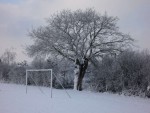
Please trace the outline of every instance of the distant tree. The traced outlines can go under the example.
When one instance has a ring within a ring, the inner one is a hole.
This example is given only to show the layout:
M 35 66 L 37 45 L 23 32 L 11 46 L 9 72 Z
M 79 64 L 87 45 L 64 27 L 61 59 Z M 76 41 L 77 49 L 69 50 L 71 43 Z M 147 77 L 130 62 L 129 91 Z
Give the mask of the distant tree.
M 47 20 L 48 25 L 34 29 L 29 33 L 29 36 L 33 38 L 35 43 L 27 48 L 29 55 L 33 56 L 37 54 L 46 55 L 59 55 L 68 59 L 76 63 L 75 70 L 74 85 L 74 89 L 78 90 L 82 90 L 82 82 L 85 74 L 88 67 L 89 62 L 95 63 L 98 59 L 102 58 L 106 54 L 117 54 L 125 48 L 132 43 L 133 39 L 127 34 L 120 32 L 118 26 L 116 25 L 117 23 L 118 18 L 110 16 L 106 14 L 102 15 L 92 9 L 88 9 L 84 11 L 80 10 L 72 11 L 68 10 L 64 10 L 59 13 L 53 15 L 48 19 Z
M 1 57 L 2 62 L 9 65 L 12 63 L 14 63 L 15 57 L 16 57 L 16 53 L 13 51 L 11 50 L 13 49 L 6 49 L 2 56 Z
M 27 61 L 23 61 L 18 63 L 14 65 L 13 65 L 9 73 L 9 78 L 11 82 L 19 84 L 25 84 L 26 68 L 27 70 L 28 66 Z
M 6 49 L 4 53 L 2 54 L 1 59 L 1 78 L 7 81 L 9 80 L 9 73 L 13 64 L 14 64 L 15 60 L 16 53 L 11 50 L 13 49 Z
M 1 59 L 0 60 L 0 79 L 2 79 L 2 69 L 3 65 Z
M 44 68 L 45 60 L 44 58 L 40 56 L 36 56 L 31 63 L 31 67 L 37 69 L 43 69 Z

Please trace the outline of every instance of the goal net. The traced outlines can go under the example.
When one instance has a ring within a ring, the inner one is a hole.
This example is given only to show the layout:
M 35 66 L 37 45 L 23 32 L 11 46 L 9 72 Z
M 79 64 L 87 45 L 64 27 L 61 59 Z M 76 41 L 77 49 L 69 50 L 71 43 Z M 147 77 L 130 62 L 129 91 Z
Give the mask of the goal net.
M 33 85 L 33 84 L 37 86 L 38 86 L 38 87 L 41 91 L 43 94 L 43 92 L 39 86 L 44 86 L 52 88 L 51 89 L 51 97 L 52 99 L 52 94 L 53 82 L 53 78 L 55 78 L 59 83 L 64 90 L 70 99 L 71 97 L 65 89 L 57 76 L 55 76 L 55 75 L 52 71 L 52 69 L 30 69 L 26 70 L 26 94 L 28 90 L 28 85 Z
M 52 97 L 52 93 L 53 81 L 52 83 L 53 78 L 52 69 L 28 69 L 30 70 L 26 70 L 26 93 L 27 93 L 27 89 L 28 87 L 27 86 L 33 84 L 37 86 L 45 86 L 49 87 L 50 85 L 51 91 L 51 99 Z

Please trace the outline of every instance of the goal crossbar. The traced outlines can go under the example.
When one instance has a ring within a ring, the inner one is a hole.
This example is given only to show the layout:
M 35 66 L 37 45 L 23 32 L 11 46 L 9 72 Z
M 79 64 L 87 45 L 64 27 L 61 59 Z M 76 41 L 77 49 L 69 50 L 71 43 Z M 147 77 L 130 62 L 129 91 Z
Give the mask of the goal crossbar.
M 26 69 L 26 73 L 28 70 L 28 72 L 31 71 L 52 71 L 52 69 L 28 69 L 27 71 Z

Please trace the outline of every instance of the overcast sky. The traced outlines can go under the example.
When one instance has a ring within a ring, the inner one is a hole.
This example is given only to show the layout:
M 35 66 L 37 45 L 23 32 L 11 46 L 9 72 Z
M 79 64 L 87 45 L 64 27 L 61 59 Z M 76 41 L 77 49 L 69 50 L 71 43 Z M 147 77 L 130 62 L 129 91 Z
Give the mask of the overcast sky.
M 13 50 L 17 52 L 17 60 L 19 61 L 28 59 L 26 55 L 25 57 L 24 51 L 24 47 L 32 43 L 31 39 L 27 36 L 28 31 L 41 25 L 47 24 L 45 22 L 45 18 L 49 18 L 51 14 L 58 12 L 64 9 L 69 9 L 73 10 L 80 9 L 93 8 L 98 12 L 102 13 L 103 15 L 106 11 L 108 13 L 107 14 L 112 16 L 116 16 L 119 18 L 118 25 L 119 26 L 121 31 L 125 33 L 129 33 L 137 42 L 136 45 L 138 45 L 140 50 L 141 49 L 146 49 L 146 48 L 150 50 L 150 0 L 0 0 L 0 57 L 6 48 L 13 48 L 15 49 Z

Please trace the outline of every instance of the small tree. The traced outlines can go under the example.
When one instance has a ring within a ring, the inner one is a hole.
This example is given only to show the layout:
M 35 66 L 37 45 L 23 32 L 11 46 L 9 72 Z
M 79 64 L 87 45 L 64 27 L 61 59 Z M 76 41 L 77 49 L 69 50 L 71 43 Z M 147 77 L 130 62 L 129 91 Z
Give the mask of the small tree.
M 25 84 L 26 68 L 27 70 L 28 66 L 27 61 L 23 61 L 18 63 L 14 65 L 13 65 L 9 73 L 9 78 L 11 82 L 19 84 Z
M 9 80 L 9 73 L 13 65 L 14 63 L 15 65 L 15 59 L 16 53 L 11 50 L 13 49 L 6 49 L 5 51 L 0 58 L 1 58 L 1 64 L 0 62 L 1 70 L 0 68 L 1 73 L 0 71 L 1 75 L 1 77 L 0 78 L 1 78 L 7 81 Z
M 16 55 L 16 52 L 13 52 L 12 49 L 6 49 L 2 56 L 1 57 L 2 62 L 8 65 L 12 65 L 10 64 L 14 63 Z
M 116 54 L 123 50 L 126 46 L 130 44 L 133 40 L 130 36 L 119 31 L 118 27 L 117 27 L 116 23 L 118 19 L 116 17 L 108 16 L 107 15 L 107 14 L 102 15 L 96 12 L 96 11 L 92 9 L 88 9 L 84 11 L 80 10 L 72 11 L 68 10 L 64 10 L 61 12 L 53 15 L 48 19 L 47 20 L 48 25 L 43 27 L 40 27 L 36 29 L 33 29 L 29 34 L 34 40 L 35 43 L 27 48 L 29 55 L 43 54 L 44 55 L 60 55 L 76 63 L 76 67 L 74 83 L 74 89 L 81 90 L 82 90 L 82 81 L 88 67 L 89 62 L 92 62 L 94 65 L 94 62 L 101 58 L 106 54 Z

